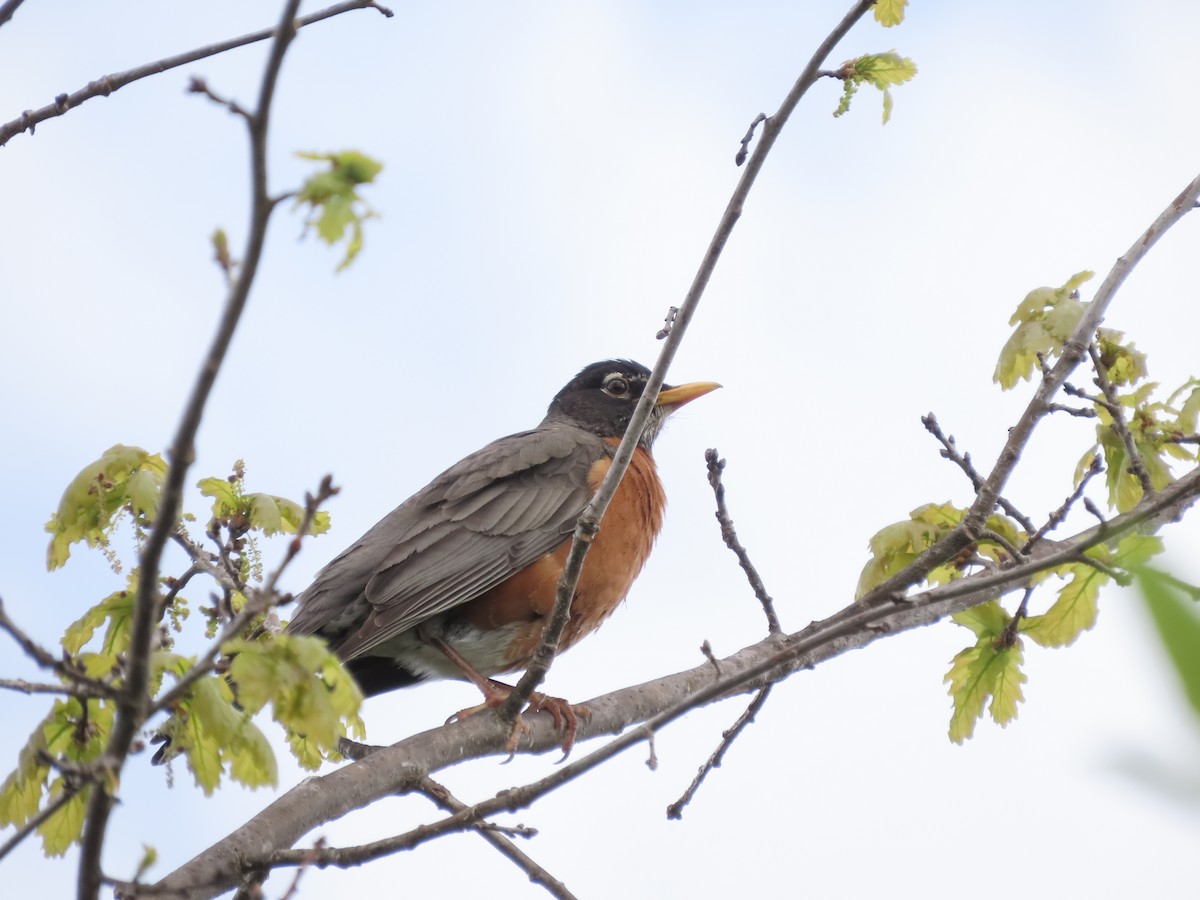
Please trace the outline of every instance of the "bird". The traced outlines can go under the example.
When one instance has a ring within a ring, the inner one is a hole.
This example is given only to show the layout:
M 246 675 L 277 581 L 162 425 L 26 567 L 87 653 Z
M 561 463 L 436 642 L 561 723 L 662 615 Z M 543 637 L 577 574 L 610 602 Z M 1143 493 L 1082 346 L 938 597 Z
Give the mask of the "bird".
M 486 706 L 500 705 L 512 689 L 491 677 L 523 670 L 530 662 L 552 609 L 576 522 L 601 483 L 651 374 L 647 367 L 631 360 L 609 359 L 586 366 L 555 395 L 538 427 L 497 439 L 451 466 L 387 515 L 318 572 L 310 586 L 298 595 L 296 610 L 285 632 L 323 637 L 368 697 L 430 679 L 472 680 L 484 692 Z M 624 599 L 649 556 L 663 522 L 665 494 L 650 450 L 667 417 L 685 404 L 720 387 L 715 382 L 696 382 L 663 386 L 625 474 L 587 554 L 559 647 L 561 653 L 598 628 Z M 537 706 L 567 720 L 563 750 L 568 752 L 575 733 L 575 709 L 557 699 L 538 696 Z

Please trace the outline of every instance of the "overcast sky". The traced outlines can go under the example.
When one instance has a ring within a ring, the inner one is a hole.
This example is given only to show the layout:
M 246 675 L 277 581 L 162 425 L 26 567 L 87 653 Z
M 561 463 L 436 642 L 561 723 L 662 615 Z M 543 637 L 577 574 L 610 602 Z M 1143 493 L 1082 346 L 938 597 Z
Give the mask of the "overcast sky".
M 547 689 L 575 701 L 698 664 L 703 640 L 724 656 L 763 635 L 762 615 L 713 522 L 702 453 L 714 445 L 726 456 L 730 508 L 790 631 L 849 603 L 871 533 L 927 501 L 970 503 L 970 486 L 923 431 L 918 417 L 932 410 L 981 466 L 990 466 L 1031 389 L 1002 393 L 990 380 L 1011 313 L 1027 291 L 1093 268 L 1102 274 L 1200 169 L 1195 87 L 1196 4 L 1011 0 L 1005 4 L 919 2 L 898 30 L 863 21 L 830 61 L 893 48 L 917 61 L 919 77 L 896 90 L 892 123 L 881 127 L 879 95 L 864 87 L 847 117 L 831 118 L 841 86 L 825 80 L 812 89 L 770 158 L 673 367 L 670 380 L 718 380 L 726 386 L 676 417 L 655 450 L 672 505 L 655 555 L 624 606 L 602 631 L 556 663 Z M 587 362 L 617 355 L 653 362 L 663 315 L 682 299 L 739 173 L 732 158 L 752 117 L 775 109 L 808 57 L 849 3 L 397 3 L 395 19 L 359 11 L 302 31 L 283 68 L 270 144 L 273 189 L 292 189 L 310 169 L 293 151 L 358 148 L 384 161 L 360 261 L 336 275 L 337 253 L 307 239 L 286 208 L 274 220 L 260 277 L 200 432 L 194 481 L 246 459 L 251 489 L 299 497 L 329 471 L 340 485 L 331 534 L 311 543 L 287 574 L 290 590 L 441 469 L 495 437 L 535 425 L 553 393 Z M 639 748 L 514 818 L 542 832 L 523 848 L 581 897 L 872 896 L 1179 896 L 1194 879 L 1200 803 L 1197 730 L 1135 595 L 1106 592 L 1098 626 L 1066 651 L 1027 647 L 1027 703 L 1005 731 L 985 723 L 965 747 L 950 744 L 944 674 L 970 633 L 947 623 L 880 642 L 785 682 L 678 823 L 663 815 L 745 705 L 741 699 L 692 714 L 659 736 L 654 773 Z M 224 291 L 206 239 L 220 225 L 240 247 L 246 215 L 246 148 L 239 122 L 184 89 L 190 75 L 251 104 L 265 44 L 147 79 L 44 124 L 0 149 L 0 385 L 6 505 L 0 529 L 0 593 L 11 615 L 49 646 L 81 611 L 122 584 L 98 555 L 77 552 L 64 572 L 45 574 L 43 526 L 70 477 L 114 442 L 164 448 L 219 313 Z M 275 2 L 53 4 L 29 0 L 0 32 L 0 121 L 117 70 L 274 23 Z M 129 761 L 105 856 L 108 873 L 129 877 L 146 842 L 159 849 L 159 878 L 265 806 L 273 794 L 226 789 L 205 800 L 180 765 L 171 791 L 145 756 Z M 1120 292 L 1107 318 L 1149 354 L 1152 377 L 1172 387 L 1196 373 L 1198 220 L 1185 221 L 1161 243 Z M 539 896 L 519 871 L 475 837 L 465 834 L 350 872 L 308 872 L 301 896 Z M 1074 418 L 1040 427 L 1010 487 L 1013 500 L 1036 519 L 1060 505 L 1092 426 Z M 369 739 L 388 744 L 476 701 L 471 687 L 451 683 L 395 693 L 366 704 Z M 384 837 L 438 816 L 424 799 L 389 800 L 320 831 L 334 846 Z M 548 772 L 556 757 L 466 764 L 439 776 L 468 803 Z M 48 866 L 30 843 L 3 864 L 5 889 L 68 896 L 75 858 Z M 0 770 L 9 770 L 46 700 L 1 694 Z M 1165 532 L 1174 571 L 1200 581 L 1196 522 Z M 3 675 L 34 674 L 8 644 Z M 280 791 L 303 777 L 283 764 Z

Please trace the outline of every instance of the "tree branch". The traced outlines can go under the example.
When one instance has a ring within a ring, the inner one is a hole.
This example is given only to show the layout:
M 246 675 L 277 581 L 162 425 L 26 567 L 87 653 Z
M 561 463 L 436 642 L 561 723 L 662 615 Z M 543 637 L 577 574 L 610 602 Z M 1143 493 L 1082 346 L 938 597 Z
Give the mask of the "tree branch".
M 295 15 L 301 0 L 288 0 L 284 7 L 263 72 L 256 111 L 249 125 L 252 172 L 252 197 L 250 222 L 242 264 L 228 297 L 223 315 L 184 411 L 169 454 L 169 465 L 155 521 L 140 554 L 140 576 L 133 614 L 124 688 L 117 700 L 114 724 L 104 755 L 114 775 L 121 770 L 136 734 L 150 711 L 150 661 L 160 604 L 158 585 L 161 557 L 167 541 L 176 529 L 186 473 L 194 458 L 194 443 L 203 412 L 253 284 L 264 243 L 268 221 L 275 204 L 268 195 L 266 164 L 266 143 L 271 103 L 284 54 L 296 33 Z M 97 898 L 102 885 L 101 852 L 115 797 L 99 787 L 91 792 L 87 806 L 79 866 L 79 897 L 83 900 Z
M 10 20 L 15 12 L 22 4 L 25 0 L 5 0 L 7 1 L 0 5 L 0 26 L 2 26 Z
M 719 453 L 715 447 L 705 452 L 709 482 L 714 492 L 717 508 L 716 517 L 721 527 L 722 538 L 727 547 L 734 553 L 764 611 L 768 624 L 769 633 L 774 634 L 782 632 L 782 628 L 774 607 L 773 601 L 766 589 L 761 577 L 749 558 L 748 552 L 739 540 L 725 502 L 725 492 L 722 479 L 726 461 L 719 458 Z
M 12 137 L 25 131 L 33 134 L 36 126 L 47 119 L 60 116 L 90 99 L 100 96 L 108 96 L 115 91 L 133 82 L 186 64 L 271 38 L 278 28 L 272 27 L 168 57 L 124 71 L 104 76 L 69 94 L 59 94 L 52 103 L 36 110 L 27 110 L 20 116 L 0 126 L 0 146 L 6 144 Z M 325 9 L 296 19 L 295 26 L 299 28 L 354 10 L 372 8 L 390 18 L 393 12 L 373 0 L 344 0 Z M 0 26 L 6 20 L 23 0 L 9 0 L 0 9 Z
M 608 471 L 596 493 L 578 520 L 558 588 L 555 605 L 542 632 L 542 638 L 526 671 L 501 709 L 501 717 L 512 722 L 532 693 L 543 681 L 553 661 L 561 635 L 569 616 L 571 601 L 582 570 L 585 555 L 600 526 L 601 520 L 633 456 L 668 370 L 725 246 L 743 210 L 744 203 L 783 127 L 805 93 L 817 80 L 821 65 L 839 42 L 874 4 L 875 0 L 858 0 L 820 45 L 799 76 L 775 115 L 763 123 L 760 141 L 737 184 L 678 312 Z

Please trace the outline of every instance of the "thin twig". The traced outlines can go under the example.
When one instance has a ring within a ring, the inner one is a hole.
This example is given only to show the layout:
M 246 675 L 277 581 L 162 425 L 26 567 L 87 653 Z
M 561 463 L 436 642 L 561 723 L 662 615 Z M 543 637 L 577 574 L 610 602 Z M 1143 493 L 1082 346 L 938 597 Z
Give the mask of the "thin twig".
M 972 464 L 969 453 L 961 455 L 957 449 L 954 437 L 944 435 L 933 412 L 921 417 L 921 422 L 929 433 L 943 445 L 939 455 L 957 464 L 971 481 L 973 489 L 977 492 L 983 488 L 984 480 Z M 1023 514 L 1007 499 L 1000 497 L 997 504 L 1024 528 L 1027 534 L 1032 534 L 1035 530 L 1032 520 Z
M 1104 470 L 1101 455 L 1096 453 L 1092 459 L 1080 482 L 1059 508 L 1052 513 L 1044 525 L 1039 528 L 1030 538 L 1021 550 L 1022 555 L 1028 555 L 1037 543 L 1064 520 L 1072 507 L 1081 498 L 1088 483 L 1093 477 Z
M 205 96 L 213 102 L 228 109 L 233 114 L 241 118 L 248 123 L 252 123 L 254 118 L 252 113 L 233 100 L 222 96 L 209 87 L 205 80 L 197 76 L 192 76 L 189 80 L 187 91 Z
M 553 896 L 562 900 L 575 900 L 574 895 L 557 879 L 518 848 L 503 834 L 479 817 L 464 812 L 472 809 L 453 796 L 447 788 L 427 776 L 422 776 L 413 784 L 412 789 L 424 795 L 443 810 L 452 813 L 460 827 L 454 830 L 473 830 L 526 873 L 531 882 L 541 885 Z M 263 867 L 267 869 L 290 865 L 309 865 L 346 867 L 355 866 L 413 847 L 423 842 L 420 828 L 414 832 L 365 844 L 345 847 L 330 847 L 283 851 L 273 854 Z
M 739 167 L 743 165 L 747 158 L 749 153 L 749 146 L 752 140 L 756 129 L 759 124 L 766 121 L 767 118 L 765 114 L 761 113 L 754 118 L 745 135 L 741 141 L 739 150 L 735 156 L 735 164 Z
M 308 864 L 303 864 L 298 867 L 288 889 L 279 900 L 292 900 L 297 894 L 301 878 L 311 865 L 316 859 L 319 852 L 325 848 L 326 842 L 324 837 L 318 837 L 314 842 L 312 849 L 310 851 L 312 858 Z
M 287 568 L 300 552 L 303 540 L 309 533 L 321 506 L 328 500 L 340 492 L 340 488 L 333 484 L 332 475 L 326 474 L 318 485 L 316 495 L 306 492 L 304 512 L 295 534 L 289 543 L 284 557 L 268 578 L 262 590 L 269 595 L 275 595 L 278 583 Z
M 748 552 L 740 542 L 725 502 L 725 491 L 722 479 L 727 460 L 720 458 L 717 448 L 710 448 L 705 453 L 709 483 L 714 493 L 717 509 L 715 515 L 720 525 L 722 538 L 727 547 L 734 553 L 765 613 L 770 634 L 782 633 L 782 629 L 771 598 L 759 574 L 749 558 Z
M 104 76 L 69 94 L 63 93 L 57 96 L 54 102 L 36 110 L 26 110 L 20 117 L 0 126 L 0 146 L 4 145 L 14 136 L 28 130 L 32 135 L 36 126 L 47 119 L 59 116 L 92 98 L 109 95 L 132 82 L 190 63 L 270 38 L 276 33 L 276 27 L 271 27 L 235 38 L 208 45 L 120 72 Z M 353 10 L 372 8 L 390 18 L 393 13 L 373 0 L 345 0 L 325 9 L 296 19 L 295 24 L 298 29 Z M 22 0 L 9 0 L 9 5 L 18 4 Z
M 1014 646 L 1017 640 L 1020 622 L 1026 617 L 1029 601 L 1034 591 L 1033 587 L 1027 587 L 1017 611 L 1007 624 L 999 640 L 1001 646 L 1008 647 Z
M 768 684 L 759 690 L 747 708 L 730 729 L 723 732 L 721 742 L 698 772 L 689 786 L 677 801 L 667 807 L 667 819 L 681 819 L 683 810 L 691 801 L 699 788 L 710 772 L 721 765 L 725 754 L 732 744 L 746 727 L 754 721 L 770 693 L 772 685 Z
M 261 81 L 255 114 L 249 125 L 252 178 L 252 198 L 250 220 L 241 268 L 228 296 L 222 318 L 199 373 L 171 446 L 168 469 L 154 524 L 140 553 L 140 578 L 133 612 L 124 691 L 117 699 L 115 720 L 105 753 L 114 773 L 120 773 L 133 741 L 151 709 L 150 684 L 150 659 L 161 603 L 157 584 L 163 550 L 176 528 L 186 474 L 195 456 L 195 440 L 203 412 L 247 300 L 258 268 L 270 215 L 275 206 L 267 191 L 266 147 L 271 105 L 284 55 L 296 33 L 296 14 L 300 0 L 287 0 L 276 29 Z M 79 866 L 78 893 L 80 900 L 96 900 L 103 883 L 101 853 L 115 797 L 104 789 L 92 790 L 85 816 Z
M 1058 403 L 1051 403 L 1047 405 L 1047 413 L 1062 412 L 1074 417 L 1087 418 L 1096 418 L 1097 414 L 1095 410 L 1091 408 L 1080 408 Z M 1064 391 L 1066 391 L 1066 385 L 1064 385 Z
M 524 674 L 500 710 L 501 717 L 513 723 L 532 693 L 543 681 L 554 659 L 562 632 L 568 620 L 572 598 L 582 570 L 584 558 L 640 440 L 668 370 L 725 246 L 742 212 L 746 198 L 781 131 L 800 100 L 816 80 L 822 63 L 846 34 L 874 5 L 875 0 L 857 0 L 842 20 L 822 42 L 792 87 L 776 114 L 764 122 L 758 146 L 750 158 L 723 214 L 666 340 L 603 481 L 577 522 L 563 572 L 558 584 L 555 604 L 543 630 L 541 639 Z
M 69 687 L 61 684 L 39 683 L 31 682 L 21 679 L 0 678 L 0 689 L 10 690 L 26 694 L 57 694 L 75 697 L 90 697 L 99 698 L 112 696 L 111 692 L 107 694 L 94 693 L 87 687 L 79 685 Z
M 1141 453 L 1129 428 L 1115 388 L 1108 376 L 1098 349 L 1094 341 L 1088 344 L 1088 352 L 1094 366 L 1096 385 L 1100 388 L 1108 402 L 1107 407 L 1113 420 L 1112 427 L 1124 444 L 1128 461 L 1128 470 L 1133 473 L 1138 480 L 1144 494 L 1148 495 L 1154 492 L 1152 480 Z
M 8 634 L 34 662 L 42 668 L 53 672 L 74 686 L 65 692 L 75 695 L 111 698 L 116 696 L 117 690 L 105 682 L 89 677 L 55 656 L 40 645 L 15 624 L 5 611 L 3 599 L 0 597 L 0 629 Z

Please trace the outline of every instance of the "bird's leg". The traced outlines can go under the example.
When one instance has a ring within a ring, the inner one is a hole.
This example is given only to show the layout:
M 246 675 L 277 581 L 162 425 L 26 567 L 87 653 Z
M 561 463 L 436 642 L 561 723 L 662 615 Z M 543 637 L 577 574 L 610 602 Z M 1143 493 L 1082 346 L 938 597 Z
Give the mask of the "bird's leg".
M 472 664 L 446 641 L 430 634 L 424 627 L 418 627 L 417 634 L 425 642 L 445 655 L 484 695 L 485 702 L 481 705 L 460 710 L 448 721 L 457 721 L 484 709 L 494 709 L 503 705 L 512 691 L 513 687 L 482 675 Z M 527 709 L 532 712 L 547 711 L 552 715 L 555 729 L 562 732 L 564 736 L 562 747 L 565 758 L 573 747 L 579 716 L 590 717 L 590 711 L 585 705 L 572 705 L 563 699 L 535 692 L 530 697 Z M 519 714 L 505 746 L 510 755 L 514 754 L 521 735 L 529 731 L 527 724 Z

